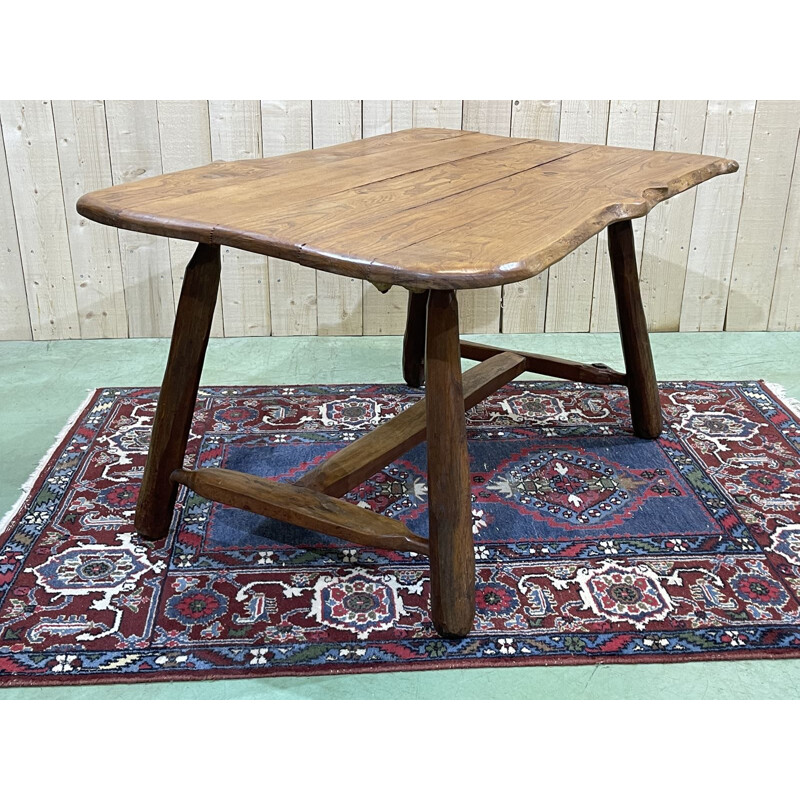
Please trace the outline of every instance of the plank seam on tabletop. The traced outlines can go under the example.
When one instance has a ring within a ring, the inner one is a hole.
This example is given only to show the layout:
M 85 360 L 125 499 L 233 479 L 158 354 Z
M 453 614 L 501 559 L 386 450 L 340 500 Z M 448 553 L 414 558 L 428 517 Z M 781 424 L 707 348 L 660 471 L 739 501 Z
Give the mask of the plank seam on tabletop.
M 498 333 L 502 328 L 502 286 L 496 286 L 465 291 L 459 304 L 459 327 L 465 333 Z M 512 119 L 513 100 L 462 100 L 462 112 L 461 129 L 508 138 L 510 134 Z M 509 147 L 515 147 L 515 143 L 509 142 Z
M 363 335 L 364 324 L 363 303 L 363 280 L 340 275 L 330 272 L 317 270 L 316 278 L 317 296 L 317 335 Z M 363 116 L 363 100 L 331 100 L 317 102 L 339 104 L 338 111 L 342 113 L 341 124 L 357 119 L 358 125 L 357 135 L 346 134 L 346 138 L 334 136 L 334 141 L 329 141 L 320 147 L 352 141 L 363 140 L 362 120 Z M 314 126 L 314 101 L 311 100 L 311 114 L 312 150 L 315 146 Z M 318 121 L 324 129 L 326 118 L 324 105 L 319 105 Z M 358 102 L 358 113 L 351 116 L 347 107 Z M 331 305 L 329 318 L 325 319 L 326 303 Z M 320 290 L 321 286 L 326 302 L 320 302 Z M 341 311 L 337 316 L 337 309 Z

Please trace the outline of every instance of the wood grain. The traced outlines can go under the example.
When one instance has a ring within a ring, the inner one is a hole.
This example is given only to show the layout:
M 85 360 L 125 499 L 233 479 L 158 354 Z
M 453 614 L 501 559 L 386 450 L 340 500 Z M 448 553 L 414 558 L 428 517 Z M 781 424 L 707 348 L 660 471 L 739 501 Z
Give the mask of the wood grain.
M 654 146 L 658 108 L 658 101 L 619 101 L 612 101 L 610 106 L 607 145 L 652 150 Z M 598 242 L 594 275 L 590 332 L 616 331 L 618 327 L 608 246 L 607 232 L 602 232 L 598 237 Z M 641 263 L 642 250 L 645 227 L 648 216 L 634 220 L 633 226 L 636 249 L 637 263 Z
M 157 540 L 167 536 L 174 510 L 178 487 L 169 478 L 173 471 L 182 467 L 190 429 L 219 287 L 220 273 L 220 255 L 218 246 L 200 244 L 186 269 L 164 376 L 159 395 L 147 460 L 136 509 L 135 530 L 146 539 Z
M 162 169 L 166 174 L 208 164 L 212 160 L 209 111 L 208 102 L 201 100 L 176 101 L 172 100 L 157 100 L 157 110 Z M 171 238 L 169 245 L 174 301 L 178 302 L 185 269 L 193 254 L 195 248 L 192 242 Z M 220 337 L 224 335 L 221 291 L 214 312 L 211 337 Z
M 76 212 L 76 201 L 86 192 L 100 189 L 111 184 L 111 169 L 105 109 L 102 101 L 57 101 L 53 102 L 53 111 L 72 265 L 81 336 L 88 339 L 126 337 L 128 330 L 118 232 L 113 229 L 91 225 Z
M 272 335 L 278 336 L 301 335 L 317 335 L 317 284 L 315 271 L 276 257 L 269 259 L 270 309 Z M 261 100 L 262 144 L 263 156 L 269 157 L 305 151 L 311 148 L 312 138 L 310 101 L 287 100 Z
M 362 135 L 366 138 L 412 128 L 413 124 L 413 101 L 407 100 L 363 100 L 362 105 Z
M 524 371 L 574 381 L 603 385 L 627 385 L 626 375 L 601 364 L 588 364 L 517 350 L 505 349 L 483 344 L 461 340 L 460 345 L 461 358 L 481 361 L 495 358 L 504 353 L 518 356 L 524 360 Z
M 608 230 L 609 252 L 623 353 L 626 367 L 626 376 L 634 433 L 639 437 L 647 439 L 657 438 L 662 430 L 662 414 L 656 377 L 640 292 L 632 224 L 629 219 L 611 224 Z
M 467 333 L 496 333 L 500 332 L 502 287 L 496 286 L 463 293 L 459 299 L 460 331 Z M 462 115 L 462 129 L 470 131 L 500 136 L 510 136 L 511 120 L 511 101 L 493 100 L 471 100 L 463 102 Z
M 694 212 L 695 192 L 689 191 L 660 205 L 647 219 L 640 273 L 642 299 L 650 330 L 659 331 L 678 331 L 690 243 L 692 218 Z M 702 148 L 707 101 L 661 101 L 656 134 L 656 149 L 699 154 Z
M 432 291 L 429 296 L 426 353 L 426 411 L 427 433 L 430 581 L 431 618 L 437 631 L 444 637 L 459 637 L 467 635 L 473 626 L 475 610 L 475 560 L 472 527 L 471 482 L 467 446 L 459 346 L 457 298 L 455 291 Z
M 0 111 L 12 199 L 32 331 L 34 340 L 80 338 L 80 325 L 76 299 L 53 118 L 50 101 L 0 101 Z M 9 244 L 12 259 L 15 248 L 13 240 Z
M 0 243 L 0 284 L 4 288 L 0 294 L 0 340 L 32 340 L 32 332 L 19 243 L 2 131 L 0 125 Z
M 709 100 L 702 153 L 734 159 L 740 164 L 740 171 L 723 181 L 713 181 L 700 185 L 697 190 L 680 317 L 680 330 L 693 331 L 723 331 L 738 227 L 754 121 L 755 101 Z
M 521 280 L 548 268 L 613 221 L 642 216 L 658 203 L 716 175 L 735 170 L 737 164 L 722 158 L 516 139 L 462 132 L 460 136 L 409 143 L 409 136 L 421 131 L 404 131 L 385 138 L 398 137 L 398 150 L 387 145 L 367 155 L 333 159 L 319 168 L 292 170 L 285 162 L 291 155 L 249 164 L 227 164 L 224 172 L 195 170 L 173 176 L 169 185 L 159 178 L 160 199 L 143 201 L 141 192 L 135 192 L 136 205 L 128 204 L 118 190 L 90 194 L 81 200 L 80 209 L 86 216 L 124 226 L 232 246 L 281 257 L 352 279 L 413 288 L 481 288 Z M 360 294 L 318 292 L 318 304 L 324 303 L 325 332 L 360 332 Z M 240 187 L 238 169 L 243 171 L 245 191 Z
M 503 286 L 501 327 L 503 333 L 544 332 L 547 302 L 548 272 L 543 272 L 525 280 Z M 547 140 L 558 141 L 560 129 L 561 102 L 553 100 L 515 100 L 512 104 L 512 115 L 511 136 L 516 137 L 527 137 Z
M 395 286 L 386 291 L 380 291 L 370 282 L 364 281 L 362 285 L 363 293 L 363 334 L 368 335 L 398 335 L 404 333 L 407 302 L 406 298 L 407 292 L 401 287 Z M 362 102 L 362 135 L 366 138 L 408 129 L 413 124 L 413 101 L 366 101 Z
M 412 108 L 412 124 L 414 128 L 431 128 L 460 129 L 462 125 L 462 118 L 463 102 L 459 100 L 414 100 Z
M 221 251 L 222 265 L 221 291 L 224 332 L 226 337 L 270 335 L 271 330 L 268 262 L 263 256 L 237 246 L 236 242 L 228 241 Z M 251 100 L 231 101 L 210 101 L 209 106 L 212 156 L 215 160 L 232 161 L 243 165 L 245 172 L 249 171 L 249 160 L 259 159 L 262 154 L 260 102 Z M 247 191 L 240 188 L 239 193 Z
M 323 335 L 360 335 L 363 331 L 362 299 L 363 289 L 360 277 L 344 274 L 328 274 L 320 272 L 317 276 L 317 318 L 318 332 Z M 361 139 L 361 105 L 359 101 L 312 101 L 312 124 L 314 132 L 314 147 L 324 148 Z M 302 185 L 293 184 L 285 190 L 294 200 L 302 200 L 304 196 Z M 312 188 L 310 193 L 307 188 L 305 197 L 309 198 L 319 191 Z M 340 173 L 349 169 L 346 163 Z
M 575 241 L 575 245 L 563 254 L 566 258 L 553 269 L 549 270 L 548 284 L 546 328 L 547 332 L 568 331 L 589 331 L 590 323 L 597 244 L 597 240 L 590 235 Z M 609 101 L 566 101 L 562 102 L 560 126 L 560 139 L 598 145 L 605 144 L 608 125 Z M 600 227 L 591 234 L 599 232 Z
M 409 551 L 427 554 L 429 547 L 427 540 L 413 533 L 401 522 L 341 500 L 295 485 L 276 482 L 232 470 L 216 468 L 206 468 L 197 470 L 178 469 L 172 473 L 172 481 L 186 486 L 207 499 L 296 525 L 364 546 L 401 551 Z
M 175 314 L 175 306 L 169 244 L 161 231 L 142 231 L 148 236 L 134 235 L 121 229 L 119 238 L 129 336 L 134 337 L 168 337 L 171 332 Z M 156 101 L 106 101 L 112 176 L 117 191 L 122 191 L 161 174 L 162 170 Z
M 768 328 L 776 331 L 800 330 L 800 282 L 797 275 L 797 270 L 800 265 L 800 139 L 793 168 L 792 182 L 789 195 L 771 303 Z
M 769 313 L 787 208 L 800 122 L 800 101 L 758 101 L 756 108 L 752 141 L 745 180 L 745 191 L 740 215 L 726 316 L 725 330 L 763 330 L 768 326 Z
M 406 322 L 403 341 L 402 366 L 404 380 L 409 387 L 419 388 L 424 384 L 425 368 L 425 346 L 427 319 L 428 292 L 408 292 Z

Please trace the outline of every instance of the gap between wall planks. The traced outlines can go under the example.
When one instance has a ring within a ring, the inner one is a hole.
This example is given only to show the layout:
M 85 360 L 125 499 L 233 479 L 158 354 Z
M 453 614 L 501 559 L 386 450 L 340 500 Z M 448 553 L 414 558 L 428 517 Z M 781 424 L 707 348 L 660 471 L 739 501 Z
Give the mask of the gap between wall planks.
M 205 165 L 212 161 L 211 142 L 211 133 L 208 102 L 195 100 L 181 101 L 159 100 L 157 104 L 157 114 L 163 173 L 168 173 Z M 176 310 L 182 286 L 184 271 L 194 252 L 196 245 L 191 242 L 170 238 L 169 243 L 174 302 Z M 211 336 L 224 336 L 222 296 L 220 288 L 213 320 Z
M 221 289 L 224 332 L 226 337 L 249 336 L 271 335 L 269 270 L 267 257 L 228 247 L 222 247 Z M 260 101 L 248 100 L 209 101 L 209 113 L 212 159 L 227 161 L 262 157 L 262 134 Z
M 268 259 L 269 267 L 270 297 L 270 316 L 272 323 L 272 336 L 305 335 L 316 335 L 318 331 L 317 318 L 317 286 L 316 271 L 272 256 Z M 312 145 L 311 120 L 311 101 L 286 101 L 261 101 L 262 149 L 265 158 L 311 149 Z
M 77 216 L 74 207 L 78 195 L 99 187 L 206 163 L 210 160 L 271 156 L 417 126 L 468 129 L 499 135 L 700 152 L 735 158 L 741 171 L 671 199 L 634 224 L 646 310 L 652 330 L 800 330 L 800 172 L 798 161 L 799 101 L 553 101 L 520 100 L 190 101 L 3 101 L 0 105 L 0 339 L 98 338 L 169 335 L 185 266 L 195 245 L 95 225 Z M 399 334 L 404 327 L 407 292 L 396 287 L 383 295 L 371 285 L 225 247 L 222 289 L 212 335 Z M 459 299 L 463 332 L 616 331 L 605 233 L 586 242 L 569 258 L 541 275 L 513 285 L 462 293 Z
M 362 281 L 316 270 L 317 302 L 317 326 L 319 335 L 359 335 L 363 333 Z M 312 118 L 312 143 L 314 148 L 330 146 L 362 138 L 361 101 L 345 100 L 338 101 L 324 100 L 311 102 Z
M 17 236 L 33 339 L 68 339 L 81 337 L 74 277 L 68 238 L 52 108 L 49 101 L 33 101 L 27 102 L 1 101 L 0 113 Z M 10 231 L 4 231 L 10 238 L 2 243 L 3 248 L 14 246 Z M 9 297 L 8 303 L 20 302 L 22 297 Z M 9 289 L 19 291 L 20 287 L 18 279 Z M 6 287 L 4 274 L 3 294 Z
M 596 235 L 582 244 L 556 265 L 548 270 L 548 288 L 546 308 L 545 332 L 589 331 L 597 249 Z M 606 143 L 609 118 L 610 101 L 584 101 L 562 100 L 560 123 L 560 141 L 602 145 Z
M 659 204 L 647 215 L 645 231 L 645 244 L 640 262 L 640 287 L 649 330 L 656 331 L 678 330 L 679 324 L 697 189 L 693 188 Z M 707 101 L 662 101 L 659 106 L 654 149 L 693 153 L 701 153 L 706 119 Z
M 727 308 L 726 330 L 765 330 L 768 326 L 771 302 L 776 283 L 779 256 L 797 151 L 798 135 L 800 131 L 800 101 L 765 101 L 757 103 L 746 178 L 737 234 Z M 797 265 L 795 265 L 795 283 L 797 279 Z
M 118 230 L 124 285 L 129 337 L 167 337 L 171 335 L 175 312 L 175 305 L 169 245 L 164 237 L 140 234 L 125 230 Z M 113 183 L 117 184 L 158 175 L 163 172 L 161 158 L 156 101 L 106 101 L 106 117 Z
M 10 183 L 3 132 L 0 125 L 0 288 L 0 340 L 32 340 L 31 320 L 28 310 L 28 301 Z

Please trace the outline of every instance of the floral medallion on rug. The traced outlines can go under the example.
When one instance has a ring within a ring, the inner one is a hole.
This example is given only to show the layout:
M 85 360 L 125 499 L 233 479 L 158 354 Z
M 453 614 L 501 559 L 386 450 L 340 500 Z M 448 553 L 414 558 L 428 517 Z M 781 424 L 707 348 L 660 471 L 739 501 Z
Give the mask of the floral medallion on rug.
M 659 441 L 639 440 L 631 433 L 626 391 L 555 382 L 511 383 L 467 413 L 477 576 L 475 629 L 463 640 L 444 640 L 435 633 L 428 614 L 428 566 L 426 557 L 364 548 L 207 501 L 182 488 L 169 537 L 154 545 L 138 538 L 132 523 L 157 396 L 155 389 L 98 389 L 43 466 L 0 537 L 0 685 L 33 685 L 319 674 L 460 667 L 800 657 L 800 428 L 797 419 L 763 382 L 673 382 L 660 384 L 666 427 Z M 419 399 L 420 393 L 398 385 L 201 388 L 186 464 L 220 466 L 291 482 L 333 452 Z M 427 536 L 425 445 L 416 447 L 345 496 L 349 501 L 402 520 L 416 533 Z

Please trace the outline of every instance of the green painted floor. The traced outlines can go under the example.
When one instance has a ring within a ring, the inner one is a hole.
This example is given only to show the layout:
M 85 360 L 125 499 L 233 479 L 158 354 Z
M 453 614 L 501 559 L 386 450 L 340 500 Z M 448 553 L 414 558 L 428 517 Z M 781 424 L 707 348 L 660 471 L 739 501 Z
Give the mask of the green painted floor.
M 0 699 L 266 699 L 581 698 L 674 698 L 779 699 L 800 698 L 800 659 L 794 660 L 715 662 L 676 664 L 477 669 L 299 678 L 271 678 L 175 683 L 0 690 Z M 159 386 L 168 348 L 166 340 L 0 342 L 0 518 L 15 503 L 23 483 L 89 389 L 101 386 Z M 289 338 L 211 340 L 202 383 L 236 385 L 372 382 L 401 383 L 399 337 L 295 337 Z M 670 333 L 651 336 L 655 361 L 660 380 L 705 379 L 763 379 L 785 385 L 788 395 L 800 398 L 800 333 Z M 621 367 L 621 351 L 615 334 L 536 334 L 468 337 L 473 340 Z

